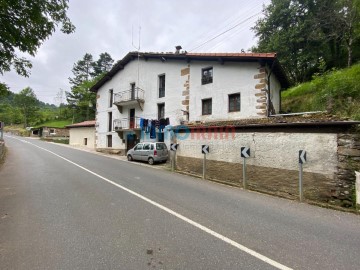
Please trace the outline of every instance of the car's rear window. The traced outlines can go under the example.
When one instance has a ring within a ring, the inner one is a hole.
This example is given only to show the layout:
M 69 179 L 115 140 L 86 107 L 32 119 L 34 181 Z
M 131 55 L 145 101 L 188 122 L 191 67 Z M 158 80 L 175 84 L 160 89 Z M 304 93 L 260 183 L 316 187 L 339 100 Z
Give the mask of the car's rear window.
M 159 150 L 166 150 L 167 148 L 167 147 L 165 143 L 157 143 L 156 145 L 156 149 Z

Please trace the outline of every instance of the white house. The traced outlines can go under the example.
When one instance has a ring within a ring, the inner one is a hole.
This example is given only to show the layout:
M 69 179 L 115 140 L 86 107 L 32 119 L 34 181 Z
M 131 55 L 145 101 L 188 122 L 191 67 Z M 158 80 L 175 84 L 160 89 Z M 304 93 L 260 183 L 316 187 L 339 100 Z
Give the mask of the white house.
M 89 121 L 85 121 L 80 123 L 76 123 L 65 127 L 69 129 L 70 140 L 69 138 L 69 144 L 75 146 L 83 146 L 85 147 L 94 149 L 95 147 L 95 120 L 91 120 Z
M 269 114 L 278 113 L 280 109 L 280 88 L 287 86 L 286 76 L 274 53 L 194 53 L 180 52 L 177 46 L 177 51 L 173 53 L 154 53 L 130 52 L 111 69 L 91 90 L 97 93 L 96 134 L 96 149 L 101 150 L 111 150 L 122 154 L 140 140 L 163 140 L 164 130 L 158 128 L 158 124 L 155 120 L 164 119 L 169 125 L 173 126 L 195 122 L 267 117 Z M 156 123 L 155 136 L 150 137 L 143 123 Z

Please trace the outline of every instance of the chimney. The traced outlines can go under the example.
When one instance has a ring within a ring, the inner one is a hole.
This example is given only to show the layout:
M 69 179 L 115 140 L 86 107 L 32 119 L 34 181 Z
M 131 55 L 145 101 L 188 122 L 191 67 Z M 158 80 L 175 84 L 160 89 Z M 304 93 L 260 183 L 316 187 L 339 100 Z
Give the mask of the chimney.
M 183 48 L 179 45 L 175 47 L 176 49 L 175 54 L 180 54 L 180 50 Z

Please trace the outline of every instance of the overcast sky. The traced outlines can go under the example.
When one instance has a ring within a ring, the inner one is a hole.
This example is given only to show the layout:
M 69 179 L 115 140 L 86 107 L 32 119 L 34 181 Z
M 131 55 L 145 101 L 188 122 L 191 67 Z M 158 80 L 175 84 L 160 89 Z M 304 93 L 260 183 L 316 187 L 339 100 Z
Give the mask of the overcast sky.
M 76 32 L 69 35 L 56 31 L 40 48 L 35 58 L 29 57 L 33 64 L 30 77 L 25 79 L 14 72 L 5 73 L 0 80 L 8 85 L 11 91 L 17 93 L 29 85 L 40 100 L 49 103 L 59 104 L 55 98 L 62 88 L 65 92 L 71 90 L 67 79 L 73 75 L 71 71 L 73 64 L 82 58 L 86 52 L 93 55 L 95 61 L 101 52 L 108 52 L 115 61 L 122 59 L 129 51 L 136 51 L 132 44 L 132 31 L 134 35 L 134 44 L 138 44 L 139 25 L 141 28 L 141 46 L 140 51 L 153 52 L 175 52 L 175 45 L 181 45 L 184 50 L 195 52 L 239 52 L 243 49 L 247 50 L 257 43 L 254 34 L 250 29 L 260 16 L 264 4 L 269 4 L 271 0 L 138 0 L 70 0 L 68 16 L 76 27 Z M 233 27 L 233 29 L 200 47 L 200 45 Z M 63 102 L 66 98 L 64 93 Z

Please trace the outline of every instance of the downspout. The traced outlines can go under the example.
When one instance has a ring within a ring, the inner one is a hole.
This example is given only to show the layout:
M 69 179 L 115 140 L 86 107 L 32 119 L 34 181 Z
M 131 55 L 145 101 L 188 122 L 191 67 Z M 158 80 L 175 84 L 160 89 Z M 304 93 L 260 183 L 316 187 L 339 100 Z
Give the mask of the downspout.
M 267 107 L 267 117 L 271 116 L 270 112 L 271 94 L 271 85 L 270 81 L 273 70 L 275 63 L 275 61 L 273 61 L 269 74 L 267 78 L 268 85 L 268 89 L 267 93 L 268 91 Z

